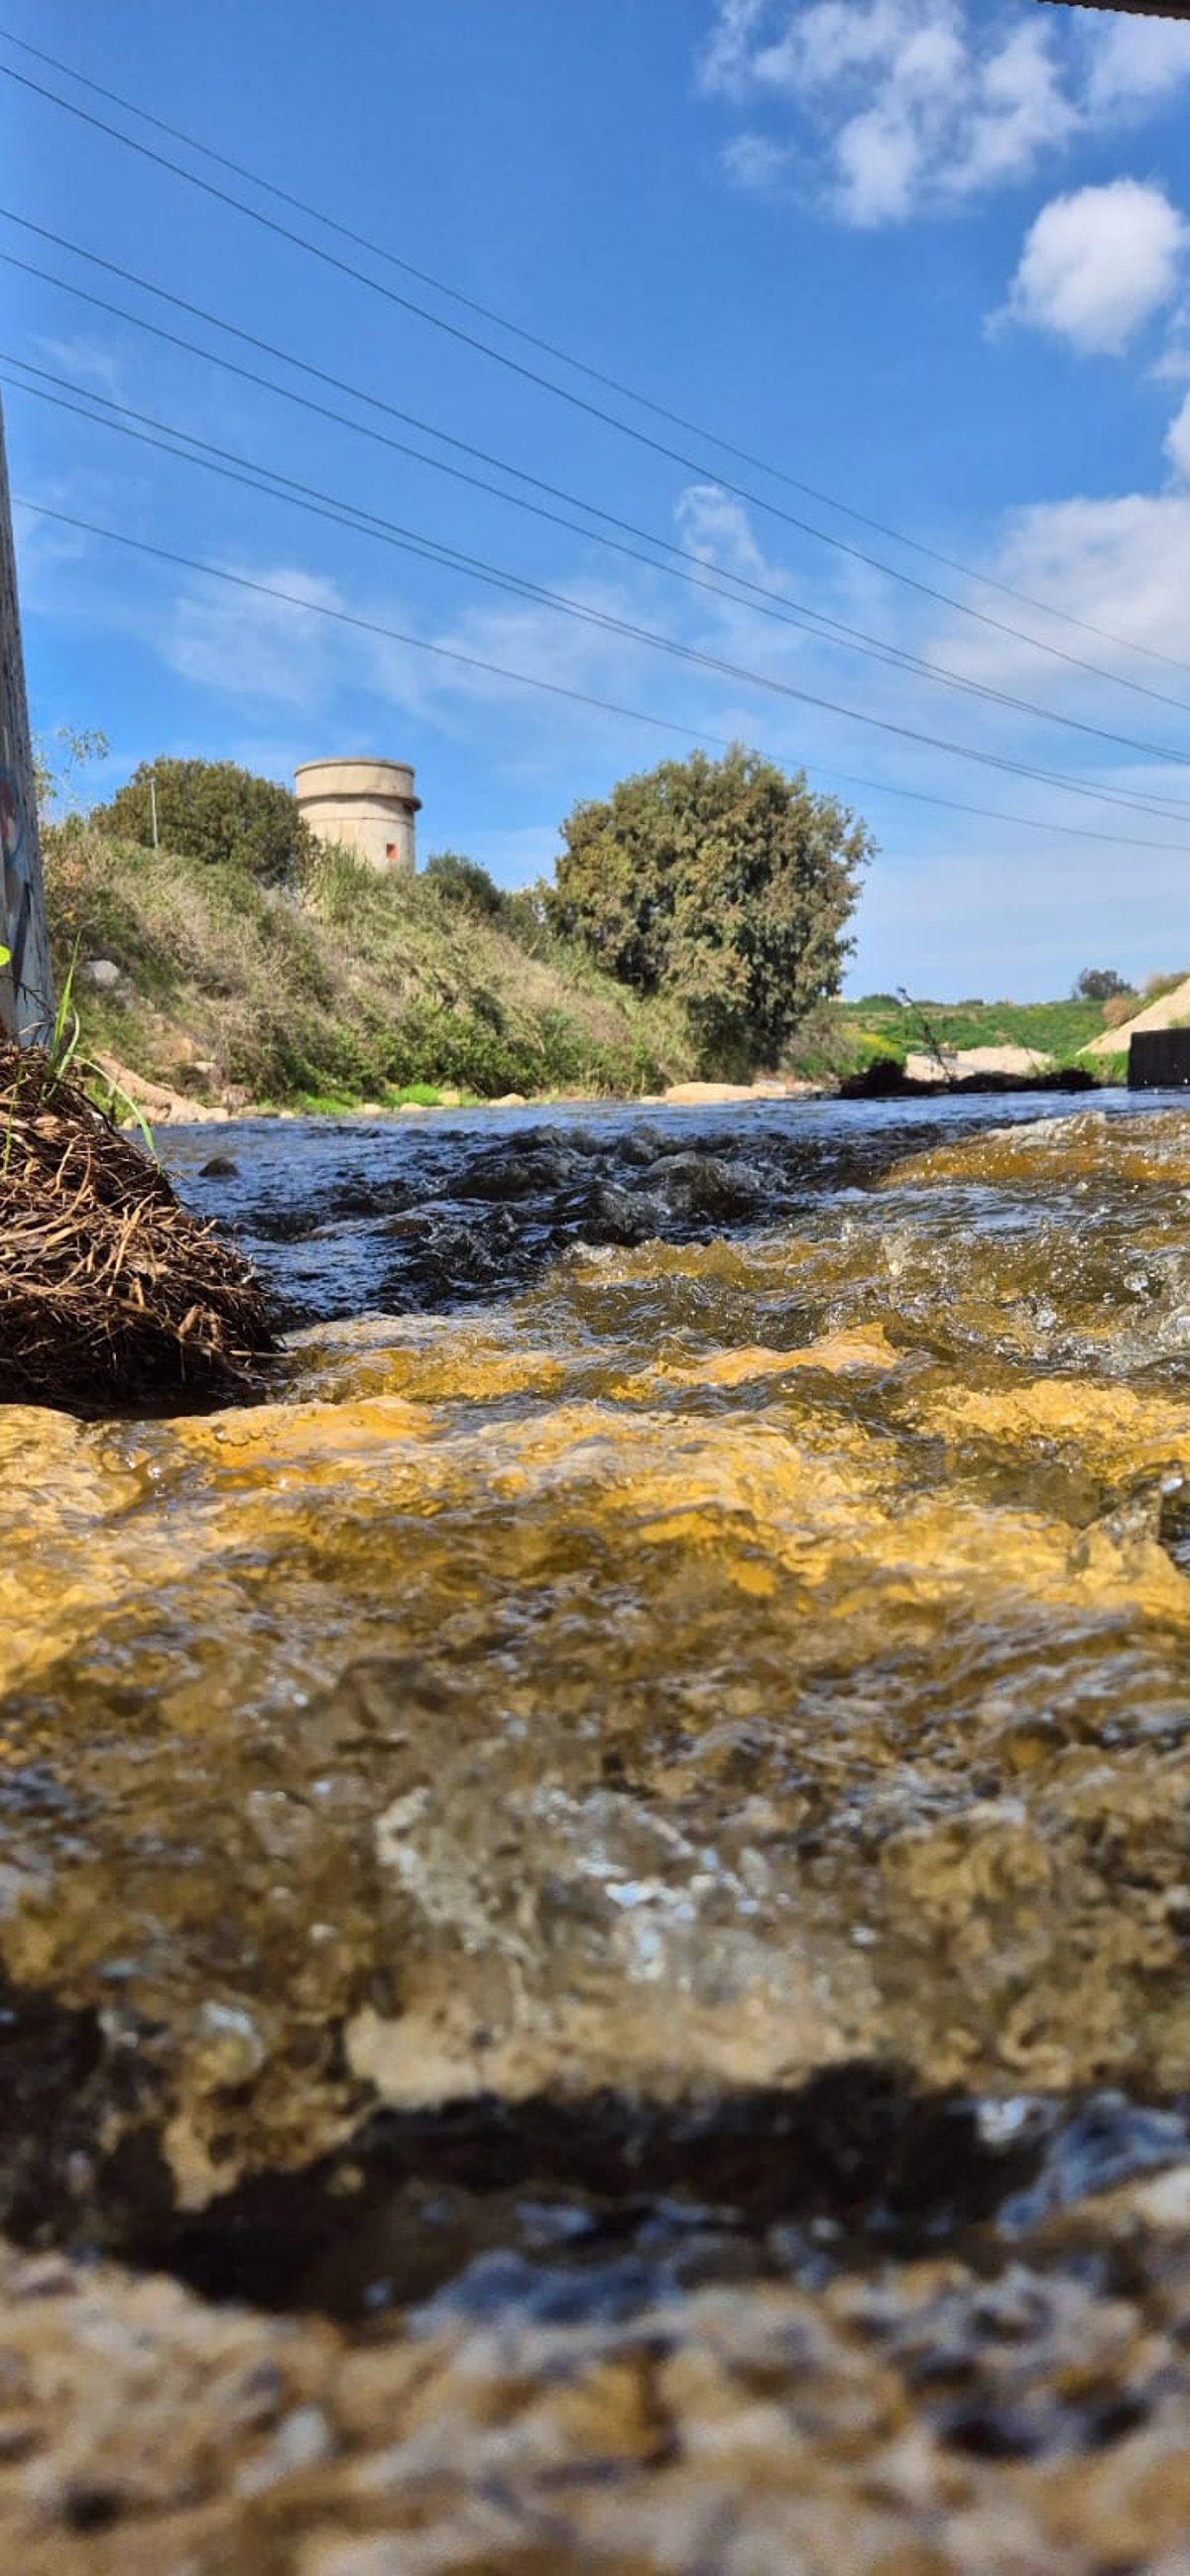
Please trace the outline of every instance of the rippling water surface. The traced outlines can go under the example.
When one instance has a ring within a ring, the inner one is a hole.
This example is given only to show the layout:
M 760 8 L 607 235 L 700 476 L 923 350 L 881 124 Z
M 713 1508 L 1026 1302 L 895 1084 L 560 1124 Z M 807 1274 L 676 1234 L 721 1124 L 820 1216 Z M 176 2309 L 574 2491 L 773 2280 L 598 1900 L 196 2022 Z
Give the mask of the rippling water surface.
M 1089 2190 L 1183 2160 L 1190 2039 L 1190 1411 L 1190 1119 L 1182 1106 L 1045 1102 L 512 1115 L 312 1128 L 277 1122 L 169 1139 L 170 1160 L 189 1195 L 242 1230 L 297 1327 L 272 1401 L 209 1419 L 84 1427 L 48 1413 L 3 1414 L 0 1949 L 27 2092 L 53 2105 L 36 2171 L 7 2143 L 9 2224 L 171 2259 L 207 2284 L 376 2316 L 621 2316 L 699 2286 L 786 2276 L 812 2289 L 837 2267 L 993 2228 L 1005 2244 Z

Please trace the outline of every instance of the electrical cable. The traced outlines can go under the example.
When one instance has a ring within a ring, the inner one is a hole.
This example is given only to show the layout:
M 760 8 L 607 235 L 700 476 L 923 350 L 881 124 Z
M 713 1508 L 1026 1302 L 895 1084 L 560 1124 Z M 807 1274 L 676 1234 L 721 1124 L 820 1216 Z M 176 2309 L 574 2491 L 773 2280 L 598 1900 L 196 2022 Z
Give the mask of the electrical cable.
M 328 606 L 129 535 L 31 501 L 22 504 L 38 516 L 111 541 L 164 561 L 226 582 L 244 590 L 429 653 L 446 660 L 614 714 L 722 746 L 728 739 L 566 685 L 512 670 L 475 655 Z M 987 766 L 1048 785 L 1054 785 L 1093 801 L 1128 811 L 1147 811 L 1107 792 L 1094 790 L 1055 774 L 1029 768 L 996 755 L 973 750 L 960 754 Z M 855 711 L 833 707 L 829 701 L 809 701 L 827 709 L 876 726 L 896 736 L 949 752 L 957 748 L 883 719 L 855 716 Z M 1177 844 L 1143 843 L 1121 837 L 1080 832 L 1079 837 L 1112 838 L 1116 845 L 1143 847 L 1176 853 Z M 1154 812 L 1150 818 L 1170 822 L 1174 816 Z
M 145 430 L 162 433 L 142 442 L 183 457 L 188 447 L 202 451 L 186 458 L 248 485 L 367 533 L 576 618 L 767 689 L 789 693 L 790 683 L 684 645 L 656 630 L 573 599 L 542 584 L 387 519 L 169 423 L 162 422 L 2 350 L 0 360 L 42 380 L 39 385 L 26 385 L 11 377 L 2 380 L 76 415 L 138 439 Z M 1035 706 L 956 675 L 952 677 L 901 655 L 878 653 L 874 657 L 894 667 L 922 671 L 957 690 L 1163 760 L 1190 765 L 1190 757 Z M 1178 809 L 1182 801 L 1148 789 L 1127 793 L 1137 810 L 1151 813 L 1166 805 Z M 81 396 L 90 409 L 63 399 L 66 394 Z M 856 644 L 848 649 L 866 652 L 871 648 Z M 120 415 L 119 419 L 104 419 L 106 411 Z
M 1039 612 L 1117 646 L 1185 671 L 1190 666 L 1137 641 L 1114 633 L 983 572 L 858 509 L 677 412 L 520 325 L 291 192 L 2 27 L 3 40 L 163 134 L 308 218 L 533 348 L 689 434 L 706 439 L 741 462 L 761 470 L 787 486 L 940 565 Z
M 688 471 L 716 482 L 724 491 L 890 579 L 1034 649 L 1051 652 L 1056 648 L 876 557 L 718 473 L 716 469 L 606 411 L 602 406 L 563 386 L 381 281 L 221 187 L 9 65 L 0 64 L 0 74 L 253 222 L 447 336 Z
M 100 310 L 296 405 L 553 524 L 563 526 L 592 542 L 739 604 L 758 605 L 760 612 L 882 659 L 893 658 L 920 675 L 1061 724 L 1097 733 L 1128 748 L 1152 748 L 1010 695 L 832 617 L 778 591 L 722 567 L 709 568 L 693 551 L 547 482 L 323 370 L 1 206 L 0 217 L 38 235 L 194 317 L 375 408 L 619 528 L 677 560 L 671 565 L 501 487 L 333 409 L 234 361 L 12 253 L 0 251 L 0 260 Z M 1101 669 L 1059 648 L 1039 644 L 1038 649 L 1072 667 L 1190 716 L 1189 703 Z M 698 574 L 678 571 L 678 565 L 699 565 Z M 1185 754 L 1160 753 L 1180 761 Z

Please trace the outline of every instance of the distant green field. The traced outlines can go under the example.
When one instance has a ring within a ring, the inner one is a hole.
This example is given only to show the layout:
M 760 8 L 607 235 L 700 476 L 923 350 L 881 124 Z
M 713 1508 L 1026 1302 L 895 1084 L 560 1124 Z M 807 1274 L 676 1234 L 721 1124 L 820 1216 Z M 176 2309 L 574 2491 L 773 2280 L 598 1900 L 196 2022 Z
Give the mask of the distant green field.
M 1023 1045 L 1062 1063 L 1072 1063 L 1083 1048 L 1104 1031 L 1104 1018 L 1101 1004 L 1070 999 L 1030 1004 L 1003 1002 L 922 1003 L 910 1008 L 887 996 L 877 995 L 842 1004 L 840 1013 L 849 1037 L 866 1056 L 881 1050 L 900 1058 L 912 1051 L 926 1051 L 932 1039 L 942 1046 L 964 1049 L 978 1046 Z

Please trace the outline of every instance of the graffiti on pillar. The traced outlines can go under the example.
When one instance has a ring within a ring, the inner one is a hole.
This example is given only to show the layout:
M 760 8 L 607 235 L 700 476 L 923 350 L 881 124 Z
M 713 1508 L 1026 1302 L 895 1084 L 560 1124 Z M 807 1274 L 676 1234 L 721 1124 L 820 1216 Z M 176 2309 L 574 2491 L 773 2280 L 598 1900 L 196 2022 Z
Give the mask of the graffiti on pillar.
M 6 943 L 13 981 L 18 988 L 21 984 L 24 953 L 28 936 L 29 888 L 19 864 L 24 846 L 25 834 L 23 806 L 18 783 L 9 768 L 0 767 L 0 856 L 2 860 L 7 930 Z
M 6 865 L 15 865 L 23 846 L 25 830 L 23 804 L 18 784 L 11 771 L 0 767 L 0 845 Z
M 8 959 L 0 958 L 0 1026 L 23 1038 L 42 1036 L 54 1021 L 53 985 L 38 834 L 2 421 L 0 416 L 0 951 L 9 950 Z

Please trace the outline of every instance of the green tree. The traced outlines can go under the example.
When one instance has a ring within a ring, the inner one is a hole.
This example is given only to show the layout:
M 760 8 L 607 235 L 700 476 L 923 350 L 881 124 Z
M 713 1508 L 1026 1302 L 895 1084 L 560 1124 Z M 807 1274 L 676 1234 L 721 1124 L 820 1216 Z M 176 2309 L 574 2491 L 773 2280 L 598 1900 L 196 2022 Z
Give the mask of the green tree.
M 775 1062 L 798 1023 L 817 1005 L 837 995 L 851 942 L 846 933 L 863 867 L 875 849 L 867 828 L 835 800 L 811 793 L 803 774 L 791 776 L 737 743 L 717 762 L 701 752 L 621 781 L 607 800 L 578 804 L 563 826 L 565 844 L 549 899 L 551 927 L 586 946 L 607 971 L 646 994 L 669 993 L 684 1003 L 704 1062 L 724 1068 Z
M 225 761 L 163 758 L 143 764 L 108 803 L 97 808 L 91 818 L 100 832 L 153 846 L 153 790 L 156 798 L 157 838 L 162 848 L 211 864 L 233 864 L 268 884 L 293 885 L 318 848 L 288 788 Z
M 499 920 L 505 911 L 506 896 L 481 864 L 461 854 L 448 850 L 430 855 L 422 872 L 423 881 L 455 907 L 481 919 Z
M 1128 994 L 1133 988 L 1114 970 L 1087 969 L 1081 972 L 1073 987 L 1074 998 L 1104 1003 Z

